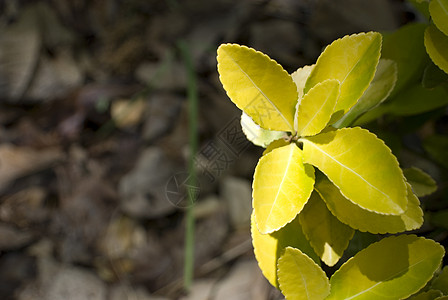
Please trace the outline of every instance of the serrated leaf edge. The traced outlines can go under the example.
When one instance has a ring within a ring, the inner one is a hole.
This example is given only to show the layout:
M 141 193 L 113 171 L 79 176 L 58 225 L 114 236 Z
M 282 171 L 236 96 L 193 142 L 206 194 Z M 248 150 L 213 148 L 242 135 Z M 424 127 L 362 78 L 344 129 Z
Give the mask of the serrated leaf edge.
M 382 139 L 378 138 L 375 134 L 366 129 L 356 126 L 358 127 L 351 127 L 347 128 L 337 129 L 337 131 L 351 129 L 359 129 L 368 133 L 372 135 L 385 146 L 388 150 L 388 151 L 393 158 L 394 163 L 396 163 L 399 168 L 404 185 L 405 183 L 406 185 L 406 181 L 402 171 L 399 165 L 398 159 L 396 157 Z M 374 213 L 386 215 L 399 215 L 405 212 L 403 211 L 399 214 L 390 214 L 378 212 L 362 207 L 358 204 L 354 202 L 345 195 L 338 186 L 337 184 L 332 181 L 332 179 L 327 176 L 326 176 L 339 190 L 343 196 L 354 204 L 365 210 L 367 210 Z M 298 140 L 304 142 L 306 141 L 314 145 L 314 143 L 310 141 L 305 137 L 303 137 Z M 331 158 L 327 153 L 315 147 L 316 148 L 321 152 L 326 153 L 324 154 Z M 364 181 L 368 183 L 365 179 L 360 176 L 359 177 Z M 390 196 L 385 194 L 381 191 L 380 192 L 385 195 L 390 199 Z M 350 169 L 350 170 L 358 175 L 357 173 Z M 321 170 L 322 173 L 326 174 Z M 374 188 L 378 190 L 375 186 Z M 407 195 L 407 190 L 406 192 L 406 197 Z M 317 169 L 317 166 L 313 166 L 316 167 Z
M 320 266 L 311 258 L 305 253 L 304 253 L 299 249 L 289 246 L 288 246 L 283 249 L 283 253 L 282 253 L 277 261 L 277 279 L 280 290 L 283 291 L 282 284 L 279 279 L 278 273 L 279 269 L 279 261 L 282 260 L 287 249 L 289 249 L 293 251 L 297 250 L 298 251 L 302 254 L 307 257 L 310 262 L 315 265 L 319 271 L 320 269 L 320 271 L 323 276 L 323 277 L 327 279 L 328 287 L 330 287 L 330 284 L 329 279 L 326 274 Z M 325 297 L 329 295 L 330 294 L 330 290 L 329 288 L 328 293 Z M 311 300 L 308 295 L 308 290 L 307 292 L 307 299 L 309 299 Z M 301 277 L 303 278 L 302 274 Z
M 218 65 L 218 69 L 220 65 L 218 57 L 220 56 L 219 48 L 225 53 L 226 52 L 224 48 L 226 46 L 242 48 L 253 52 L 261 55 L 269 60 L 274 64 L 275 64 L 278 69 L 290 78 L 291 82 L 296 86 L 290 75 L 280 64 L 270 57 L 262 52 L 246 46 L 233 43 L 227 43 L 221 44 L 218 48 L 218 53 L 217 57 Z M 258 90 L 269 102 L 276 110 L 279 115 L 281 116 L 284 121 L 288 125 L 292 132 L 294 132 L 294 124 L 291 124 L 280 111 L 278 108 L 263 92 L 252 80 L 248 74 L 242 70 L 240 66 L 234 60 L 228 53 L 228 56 L 248 79 L 251 81 Z M 222 74 L 218 71 L 219 77 L 222 84 L 229 98 L 232 99 L 227 91 L 227 85 L 221 81 Z M 240 110 L 244 111 L 244 108 L 240 107 L 236 103 L 232 101 Z M 263 129 L 273 130 L 269 128 L 265 128 Z

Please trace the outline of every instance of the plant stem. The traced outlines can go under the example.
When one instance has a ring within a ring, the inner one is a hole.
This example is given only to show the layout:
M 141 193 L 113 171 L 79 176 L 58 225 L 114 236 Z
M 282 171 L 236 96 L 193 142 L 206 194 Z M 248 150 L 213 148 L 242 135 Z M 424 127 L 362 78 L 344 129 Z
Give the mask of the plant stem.
M 198 146 L 198 126 L 197 122 L 198 116 L 198 98 L 196 78 L 191 55 L 187 44 L 183 41 L 179 41 L 178 46 L 181 52 L 184 62 L 187 74 L 188 82 L 187 89 L 189 124 L 189 143 L 190 149 L 188 165 L 188 174 L 189 172 L 187 192 L 189 204 L 186 211 L 186 223 L 184 257 L 184 287 L 187 292 L 190 290 L 194 273 L 194 246 L 195 224 L 195 220 L 193 212 L 193 207 L 196 195 L 195 191 L 195 187 L 197 187 L 197 176 L 194 164 L 194 158 L 196 154 Z

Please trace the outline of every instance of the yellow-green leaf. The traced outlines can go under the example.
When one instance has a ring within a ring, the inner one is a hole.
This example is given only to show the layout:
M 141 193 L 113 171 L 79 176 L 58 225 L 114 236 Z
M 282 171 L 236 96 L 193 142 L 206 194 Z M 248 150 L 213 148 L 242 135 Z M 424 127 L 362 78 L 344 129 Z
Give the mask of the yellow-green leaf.
M 398 215 L 403 213 L 407 206 L 407 191 L 403 175 L 396 158 L 382 140 L 378 139 L 375 135 L 364 129 L 356 128 L 345 128 L 320 134 L 316 136 L 301 139 L 303 143 L 304 162 L 311 164 L 317 167 L 340 189 L 342 194 L 354 203 L 365 209 L 384 214 Z
M 430 24 L 425 31 L 424 38 L 424 43 L 427 52 L 434 63 L 441 69 L 446 73 L 448 73 L 448 36 L 442 33 L 437 27 L 432 24 Z
M 331 290 L 328 300 L 353 299 L 403 299 L 420 290 L 431 278 L 441 263 L 444 253 L 443 247 L 434 241 L 418 237 L 414 235 L 402 235 L 385 238 L 363 249 L 350 259 L 337 271 L 333 275 L 330 280 Z
M 333 125 L 337 128 L 342 128 L 351 124 L 364 113 L 372 109 L 380 104 L 388 98 L 394 87 L 397 79 L 397 65 L 394 61 L 386 59 L 380 59 L 375 75 L 370 85 L 355 105 L 338 121 Z
M 304 233 L 318 256 L 329 266 L 333 266 L 338 262 L 348 245 L 350 240 L 353 236 L 354 232 L 352 228 L 341 222 L 330 212 L 325 204 L 320 197 L 318 193 L 314 192 L 302 211 L 299 215 L 299 219 Z
M 374 32 L 368 32 L 346 36 L 331 43 L 318 58 L 316 65 L 309 76 L 304 89 L 305 94 L 315 85 L 328 79 L 335 79 L 339 81 L 341 85 L 340 96 L 335 108 L 335 113 L 340 117 L 350 109 L 356 102 L 367 88 L 374 76 L 377 65 L 379 60 L 382 40 L 381 34 Z
M 270 234 L 261 234 L 258 230 L 254 218 L 254 213 L 252 213 L 251 220 L 251 229 L 252 241 L 254 249 L 254 253 L 261 271 L 268 281 L 275 287 L 279 288 L 277 274 L 277 262 L 281 254 L 286 247 L 289 246 L 300 249 L 304 253 L 313 259 L 317 263 L 319 262 L 319 258 L 314 252 L 308 241 L 303 233 L 299 222 L 298 217 L 284 227 L 277 231 Z
M 324 271 L 310 258 L 299 250 L 288 246 L 284 251 L 283 255 L 278 259 L 278 279 L 280 288 L 287 300 L 324 300 L 330 291 L 330 286 L 329 281 Z
M 297 88 L 299 102 L 303 95 L 303 90 L 304 90 L 307 79 L 309 76 L 315 65 L 308 65 L 310 66 L 305 66 L 296 70 L 296 71 L 291 74 L 291 76 Z
M 299 136 L 312 136 L 317 134 L 325 128 L 331 117 L 338 99 L 339 93 L 339 81 L 330 79 L 317 84 L 308 91 L 301 100 L 300 104 L 297 111 L 297 132 Z
M 431 194 L 437 190 L 437 184 L 431 176 L 420 169 L 415 167 L 410 167 L 412 168 L 403 169 L 403 172 L 408 182 L 411 186 L 415 194 L 420 197 L 425 196 Z
M 262 128 L 253 121 L 250 116 L 243 112 L 241 118 L 241 122 L 242 130 L 246 136 L 248 140 L 249 140 L 254 144 L 265 148 L 271 143 L 276 140 L 282 138 L 280 137 L 286 136 L 286 133 L 282 131 L 276 131 L 264 129 Z
M 270 152 L 274 149 L 286 146 L 290 144 L 290 142 L 283 138 L 280 138 L 270 143 L 263 152 L 262 156 L 263 155 L 265 155 Z
M 303 154 L 296 144 L 293 143 L 286 146 L 274 149 L 265 155 L 261 157 L 255 169 L 253 185 L 253 205 L 255 213 L 255 218 L 259 231 L 264 234 L 273 232 L 281 228 L 293 220 L 302 209 L 309 197 L 313 189 L 314 181 L 314 168 L 309 165 L 303 164 L 302 159 Z
M 364 232 L 368 232 L 377 234 L 394 233 L 413 230 L 420 228 L 423 223 L 423 212 L 420 207 L 420 203 L 418 199 L 413 193 L 408 184 L 408 205 L 406 211 L 402 214 L 397 216 L 378 214 L 361 208 L 344 197 L 336 186 L 327 179 L 322 176 L 316 179 L 315 187 L 318 192 L 327 205 L 330 211 L 342 222 L 357 230 Z
M 446 35 L 448 35 L 448 0 L 431 0 L 429 4 L 429 11 L 431 15 L 432 19 L 434 23 L 438 28 L 438 29 Z
M 293 131 L 295 107 L 298 99 L 297 90 L 296 86 L 291 77 L 279 64 L 264 54 L 247 47 L 234 44 L 224 44 L 219 47 L 217 52 L 218 70 L 221 82 L 229 97 L 237 106 L 251 117 L 253 121 L 265 129 L 281 131 Z

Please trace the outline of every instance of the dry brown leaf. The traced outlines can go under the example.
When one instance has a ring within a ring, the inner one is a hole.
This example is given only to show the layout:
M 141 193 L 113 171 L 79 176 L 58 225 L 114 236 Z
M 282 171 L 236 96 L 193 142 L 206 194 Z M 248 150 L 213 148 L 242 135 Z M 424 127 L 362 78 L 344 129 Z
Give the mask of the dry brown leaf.
M 0 147 L 0 192 L 4 190 L 7 186 L 15 180 L 23 176 L 25 176 L 37 171 L 47 168 L 62 158 L 63 154 L 60 149 L 52 148 L 41 150 L 36 150 L 26 147 L 15 146 L 11 144 L 2 144 Z

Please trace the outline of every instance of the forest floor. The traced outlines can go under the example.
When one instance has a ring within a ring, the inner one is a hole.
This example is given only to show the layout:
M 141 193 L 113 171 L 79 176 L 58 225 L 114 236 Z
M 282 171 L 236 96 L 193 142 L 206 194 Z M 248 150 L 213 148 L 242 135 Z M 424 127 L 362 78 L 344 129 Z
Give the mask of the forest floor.
M 250 46 L 267 54 L 291 72 L 304 65 L 313 63 L 324 46 L 345 34 L 373 30 L 392 30 L 409 20 L 408 8 L 402 1 L 258 0 L 234 1 L 81 0 L 43 1 L 8 0 L 0 3 L 0 299 L 90 299 L 94 300 L 113 299 L 214 299 L 282 299 L 281 295 L 263 277 L 254 258 L 250 236 L 251 182 L 254 168 L 263 149 L 248 143 L 233 144 L 228 140 L 241 138 L 240 113 L 227 97 L 219 81 L 216 66 L 216 50 L 220 43 L 234 42 Z M 189 151 L 187 87 L 189 79 L 179 44 L 186 44 L 194 66 L 199 97 L 199 146 L 196 163 L 200 176 L 196 204 L 195 278 L 191 294 L 185 295 L 182 290 L 183 256 L 186 204 L 182 188 L 186 175 Z

